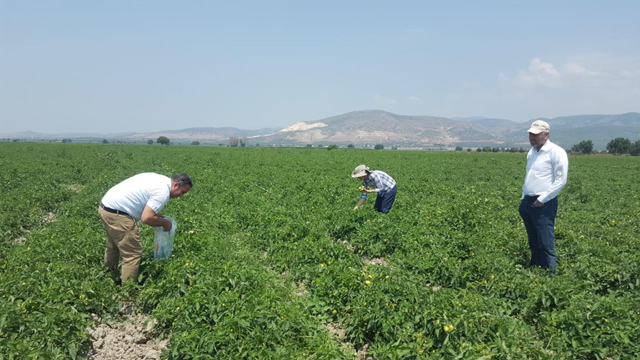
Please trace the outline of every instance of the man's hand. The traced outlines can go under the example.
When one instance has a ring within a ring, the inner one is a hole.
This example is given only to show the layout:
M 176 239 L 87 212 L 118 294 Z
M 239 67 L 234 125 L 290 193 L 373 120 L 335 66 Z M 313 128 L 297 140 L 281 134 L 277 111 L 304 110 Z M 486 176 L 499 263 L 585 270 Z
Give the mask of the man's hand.
M 544 205 L 544 203 L 542 203 L 537 200 L 535 200 L 534 205 L 536 207 L 543 207 Z
M 170 231 L 172 227 L 171 221 L 165 218 L 161 215 L 157 214 L 147 205 L 145 207 L 141 216 L 141 222 L 145 224 L 153 227 L 157 227 L 162 226 L 164 231 Z
M 165 220 L 162 226 L 163 226 L 163 230 L 166 232 L 169 232 L 172 228 L 172 224 L 170 220 L 164 219 Z

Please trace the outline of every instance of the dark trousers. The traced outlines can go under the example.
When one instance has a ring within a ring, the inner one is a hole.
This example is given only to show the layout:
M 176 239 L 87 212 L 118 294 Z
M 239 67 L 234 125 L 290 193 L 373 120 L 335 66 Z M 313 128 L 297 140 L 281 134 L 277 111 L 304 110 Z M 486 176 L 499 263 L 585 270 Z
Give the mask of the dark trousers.
M 383 195 L 378 194 L 374 205 L 374 209 L 379 212 L 386 214 L 389 212 L 394 203 L 397 191 L 397 186 L 393 186 L 395 187 L 390 190 L 386 191 Z
M 554 249 L 554 223 L 557 212 L 558 202 L 557 197 L 547 202 L 541 207 L 535 207 L 534 203 L 537 197 L 526 197 L 521 201 L 519 212 L 524 222 L 528 237 L 528 241 L 531 252 L 531 258 L 529 266 L 538 266 L 544 269 L 550 269 L 554 274 L 556 271 L 556 255 Z

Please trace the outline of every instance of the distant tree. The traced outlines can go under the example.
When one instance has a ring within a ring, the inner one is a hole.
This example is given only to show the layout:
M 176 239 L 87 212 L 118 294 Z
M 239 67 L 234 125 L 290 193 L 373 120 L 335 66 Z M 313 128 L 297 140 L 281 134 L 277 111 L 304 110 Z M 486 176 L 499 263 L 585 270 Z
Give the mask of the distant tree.
M 234 136 L 230 136 L 232 137 L 229 137 L 228 142 L 230 147 L 237 147 L 239 143 L 240 139 Z
M 355 148 L 354 144 L 348 144 L 347 148 Z
M 590 154 L 593 150 L 593 142 L 590 140 L 584 140 L 580 142 L 579 143 L 572 146 L 571 151 L 575 153 Z
M 463 151 L 463 148 L 461 146 L 457 146 L 455 149 L 456 152 Z
M 199 141 L 192 141 L 191 145 L 200 145 Z
M 161 136 L 157 138 L 156 142 L 162 145 L 169 145 L 170 143 L 170 139 L 165 136 Z
M 466 148 L 468 149 L 465 151 L 470 152 L 473 150 L 471 148 Z
M 338 145 L 334 144 L 332 144 L 328 146 L 327 149 L 330 150 L 337 149 L 339 148 Z
M 495 147 L 490 150 L 493 152 L 499 152 L 500 150 L 500 148 L 496 147 Z
M 239 145 L 240 147 L 244 147 L 248 146 L 248 139 L 246 137 L 242 137 L 244 138 L 239 139 Z
M 630 155 L 635 156 L 640 156 L 640 140 L 638 140 L 631 144 L 629 151 Z
M 475 150 L 478 152 L 482 152 L 483 151 L 482 148 L 479 147 Z
M 102 142 L 103 144 L 107 144 L 110 142 L 106 139 L 103 139 Z
M 64 143 L 71 143 L 72 141 L 72 139 L 67 138 L 63 138 L 62 141 Z
M 311 148 L 314 146 L 311 144 L 307 144 L 306 146 L 307 148 Z
M 629 153 L 629 152 L 631 145 L 630 139 L 619 137 L 612 140 L 607 144 L 606 149 L 610 152 L 608 153 L 617 154 L 622 154 Z
M 149 139 L 147 142 L 147 144 L 151 145 L 155 142 L 151 139 Z
M 319 148 L 323 148 L 323 145 L 322 144 L 318 144 L 317 147 Z
M 491 147 L 487 146 L 483 147 L 482 148 L 482 152 L 490 152 L 492 151 Z
M 374 147 L 375 150 L 382 150 L 384 149 L 384 145 L 382 144 L 376 144 Z

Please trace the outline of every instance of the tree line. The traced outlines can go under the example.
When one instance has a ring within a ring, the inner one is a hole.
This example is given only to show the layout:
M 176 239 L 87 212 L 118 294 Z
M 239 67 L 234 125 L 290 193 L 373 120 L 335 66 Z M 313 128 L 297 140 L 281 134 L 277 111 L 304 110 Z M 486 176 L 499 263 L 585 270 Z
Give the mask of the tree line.
M 616 155 L 628 154 L 632 156 L 640 156 L 640 140 L 636 140 L 635 142 L 631 142 L 628 138 L 619 137 L 610 141 L 606 146 L 607 152 Z M 592 140 L 583 140 L 578 143 L 573 145 L 570 150 L 572 153 L 587 154 L 594 153 L 594 145 Z M 503 148 L 485 146 L 474 150 L 478 152 L 526 152 L 527 150 L 521 147 Z M 228 140 L 229 147 L 247 147 L 249 142 L 246 137 L 240 138 L 232 136 Z M 170 145 L 170 140 L 165 136 L 160 136 L 155 142 L 162 145 Z M 374 149 L 379 150 L 384 149 L 384 144 L 376 144 Z M 457 146 L 454 151 L 463 151 L 462 146 Z M 70 143 L 72 139 L 63 139 L 62 143 Z M 200 145 L 199 141 L 193 141 L 190 145 Z M 349 144 L 347 148 L 354 148 L 354 144 Z M 154 144 L 153 140 L 149 139 L 148 144 Z M 102 143 L 109 143 L 105 138 Z M 338 147 L 336 144 L 330 150 Z M 473 151 L 469 147 L 466 151 Z M 306 146 L 311 148 L 311 143 Z
M 632 142 L 627 138 L 619 137 L 612 140 L 607 144 L 606 149 L 608 153 L 619 155 L 625 154 L 629 154 L 632 156 L 640 156 L 640 140 L 634 141 L 636 142 Z M 590 140 L 584 140 L 572 146 L 571 151 L 575 153 L 589 154 L 593 152 L 593 142 Z

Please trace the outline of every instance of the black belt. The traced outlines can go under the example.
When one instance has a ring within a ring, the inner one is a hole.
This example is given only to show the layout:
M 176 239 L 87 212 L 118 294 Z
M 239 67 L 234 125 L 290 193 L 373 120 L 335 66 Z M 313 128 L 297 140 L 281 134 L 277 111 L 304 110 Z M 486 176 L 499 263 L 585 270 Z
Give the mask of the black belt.
M 531 196 L 529 195 L 525 195 L 524 198 L 526 200 L 537 200 L 539 196 L 540 195 L 535 195 Z
M 110 213 L 115 213 L 113 214 L 121 215 L 130 216 L 129 214 L 123 211 L 118 210 L 106 207 L 101 202 L 100 206 L 102 209 Z

